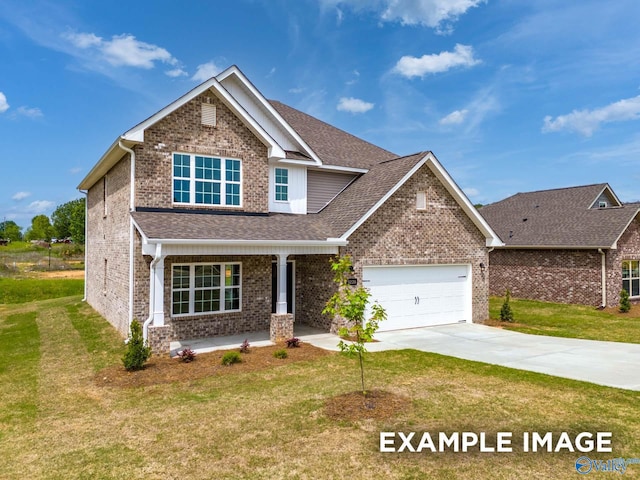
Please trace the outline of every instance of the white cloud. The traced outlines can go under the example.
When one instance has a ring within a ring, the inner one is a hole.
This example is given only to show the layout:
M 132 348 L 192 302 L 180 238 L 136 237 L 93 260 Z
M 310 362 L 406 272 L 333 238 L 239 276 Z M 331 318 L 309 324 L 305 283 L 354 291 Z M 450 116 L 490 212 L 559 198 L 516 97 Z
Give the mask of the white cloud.
M 452 112 L 446 116 L 439 120 L 440 125 L 455 125 L 463 123 L 468 113 L 467 108 L 462 110 L 457 110 Z
M 338 24 L 342 22 L 343 13 L 337 5 L 346 5 L 357 11 L 362 10 L 374 11 L 378 13 L 382 21 L 389 22 L 399 22 L 403 25 L 420 25 L 433 28 L 439 33 L 451 33 L 453 28 L 451 24 L 470 9 L 486 2 L 486 0 L 321 0 L 325 6 L 335 6 L 338 12 Z
M 550 116 L 545 116 L 542 130 L 544 133 L 551 132 L 556 132 L 564 130 L 576 132 L 585 136 L 589 137 L 599 128 L 601 124 L 606 123 L 635 120 L 640 118 L 640 96 L 620 100 L 598 109 L 592 110 L 574 110 L 569 114 L 557 116 L 555 119 Z
M 478 196 L 480 192 L 479 191 L 478 189 L 471 187 L 466 187 L 468 188 L 463 188 L 463 192 L 468 196 L 466 197 L 474 197 Z
M 32 195 L 31 194 L 30 192 L 22 191 L 20 192 L 18 192 L 11 197 L 14 200 L 18 201 L 26 198 Z
M 80 50 L 85 50 L 98 55 L 112 66 L 126 66 L 147 69 L 152 69 L 157 61 L 171 65 L 177 65 L 178 61 L 164 48 L 138 40 L 131 34 L 114 35 L 110 40 L 106 40 L 92 33 L 83 33 L 67 32 L 61 37 Z
M 474 57 L 473 47 L 460 44 L 456 44 L 454 51 L 445 51 L 438 54 L 423 55 L 422 57 L 403 56 L 397 63 L 393 70 L 401 75 L 410 78 L 418 76 L 422 77 L 427 74 L 441 73 L 457 67 L 471 67 L 482 62 Z
M 188 76 L 187 72 L 181 68 L 174 68 L 176 69 L 169 70 L 165 72 L 166 75 L 170 77 L 175 78 L 182 76 Z
M 30 108 L 25 106 L 21 106 L 16 109 L 15 115 L 18 115 L 33 119 L 43 117 L 44 115 L 40 109 L 36 107 Z
M 0 92 L 0 113 L 2 113 L 8 110 L 10 106 L 7 101 L 6 97 L 3 92 Z
M 300 94 L 304 92 L 306 88 L 302 87 L 298 87 L 296 88 L 292 88 L 288 90 L 289 93 L 296 94 Z
M 70 169 L 69 168 L 69 172 L 74 175 L 75 175 L 81 172 L 83 170 L 79 167 L 74 167 Z
M 25 208 L 26 213 L 30 213 L 37 214 L 44 213 L 49 210 L 55 206 L 54 202 L 45 200 L 39 200 L 31 203 Z
M 364 113 L 374 108 L 374 104 L 356 98 L 350 97 L 341 97 L 337 106 L 337 110 L 342 111 L 353 113 Z
M 212 61 L 206 63 L 198 65 L 196 72 L 192 77 L 192 80 L 203 82 L 216 75 L 222 70 Z

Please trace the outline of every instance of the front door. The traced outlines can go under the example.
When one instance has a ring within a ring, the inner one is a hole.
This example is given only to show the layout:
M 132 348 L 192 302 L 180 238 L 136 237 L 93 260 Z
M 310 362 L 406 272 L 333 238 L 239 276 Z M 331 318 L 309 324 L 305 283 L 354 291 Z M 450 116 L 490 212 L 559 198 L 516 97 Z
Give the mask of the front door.
M 287 285 L 286 289 L 287 301 L 287 313 L 294 313 L 294 261 L 287 261 Z M 272 266 L 272 313 L 276 313 L 277 291 L 277 263 L 273 261 Z

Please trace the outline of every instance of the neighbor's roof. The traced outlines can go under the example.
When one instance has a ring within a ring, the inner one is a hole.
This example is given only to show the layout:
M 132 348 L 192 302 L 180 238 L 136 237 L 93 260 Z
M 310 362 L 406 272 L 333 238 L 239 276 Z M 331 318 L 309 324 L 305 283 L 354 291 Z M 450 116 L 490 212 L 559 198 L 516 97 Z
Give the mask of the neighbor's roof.
M 355 168 L 367 168 L 382 161 L 396 158 L 397 155 L 357 137 L 296 109 L 274 100 L 268 101 L 280 115 L 296 132 L 321 160 L 322 164 Z
M 484 206 L 480 210 L 480 214 L 485 218 L 507 247 L 534 248 L 616 248 L 616 242 L 639 212 L 640 204 L 621 204 L 607 183 L 515 194 L 501 201 Z M 610 198 L 616 206 L 605 208 L 591 208 L 603 194 Z

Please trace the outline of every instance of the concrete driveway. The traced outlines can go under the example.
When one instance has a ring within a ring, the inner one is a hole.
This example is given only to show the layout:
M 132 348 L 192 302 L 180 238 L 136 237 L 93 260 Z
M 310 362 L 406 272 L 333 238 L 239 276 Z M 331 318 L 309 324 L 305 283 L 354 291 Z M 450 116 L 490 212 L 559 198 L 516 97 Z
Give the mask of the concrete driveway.
M 602 385 L 632 390 L 640 390 L 640 344 L 632 344 L 553 337 L 524 334 L 478 324 L 456 324 L 376 333 L 375 338 L 379 341 L 366 345 L 369 351 L 395 350 L 408 348 L 466 359 L 595 383 Z M 304 341 L 325 349 L 337 350 L 338 337 L 330 334 L 297 335 Z

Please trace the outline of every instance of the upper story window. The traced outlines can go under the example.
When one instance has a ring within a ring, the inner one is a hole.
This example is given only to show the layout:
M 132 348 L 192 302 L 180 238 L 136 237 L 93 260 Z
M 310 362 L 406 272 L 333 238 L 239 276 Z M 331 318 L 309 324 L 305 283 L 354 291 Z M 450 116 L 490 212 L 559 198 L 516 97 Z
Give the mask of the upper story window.
M 186 154 L 175 154 L 173 156 L 173 202 L 181 204 L 198 205 L 241 206 L 241 160 Z
M 281 201 L 286 202 L 289 200 L 288 187 L 288 169 L 284 168 L 275 168 L 275 201 Z

